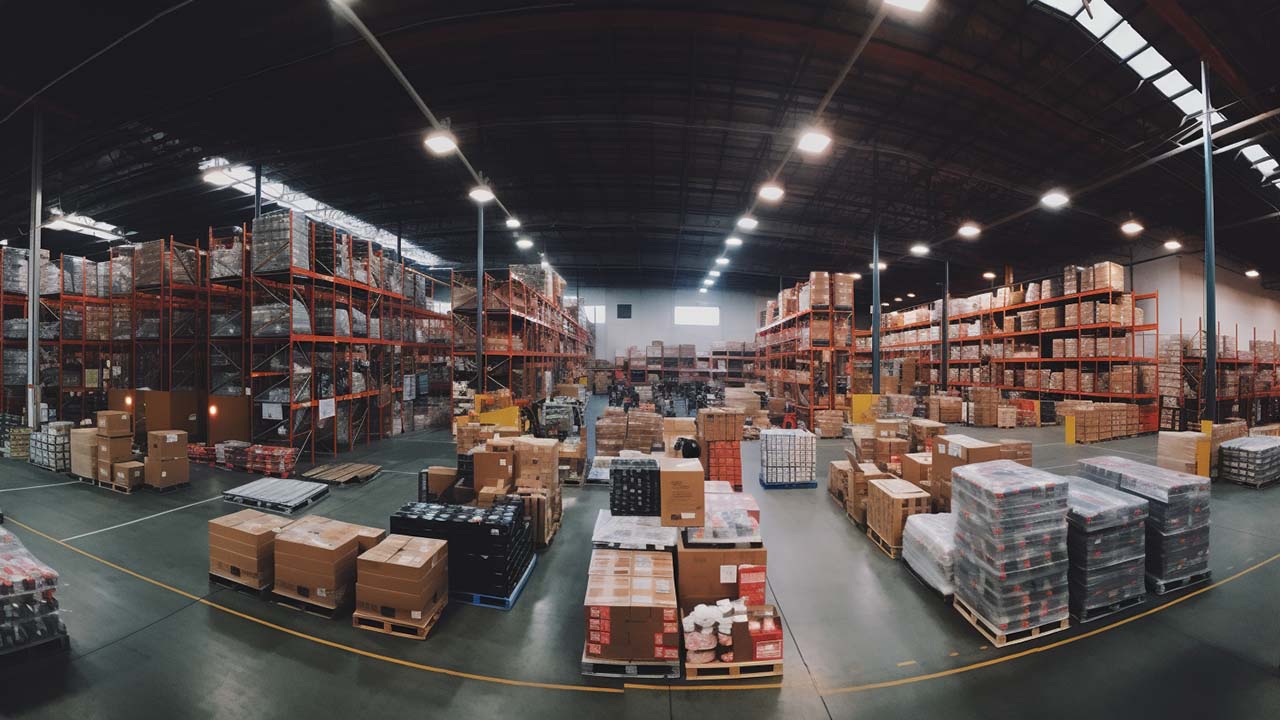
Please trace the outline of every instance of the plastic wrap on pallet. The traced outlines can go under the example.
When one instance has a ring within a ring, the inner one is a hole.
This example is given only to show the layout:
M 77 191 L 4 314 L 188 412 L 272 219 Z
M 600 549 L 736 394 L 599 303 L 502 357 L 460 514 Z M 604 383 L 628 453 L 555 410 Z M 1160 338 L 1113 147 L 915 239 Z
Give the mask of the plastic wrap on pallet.
M 27 370 L 28 352 L 24 349 L 5 348 L 3 352 L 3 384 L 7 386 L 27 385 Z
M 111 339 L 116 340 L 131 340 L 134 336 L 133 327 L 131 319 L 127 314 L 113 314 L 111 321 Z
M 1068 521 L 1072 526 L 1088 532 L 1125 525 L 1146 519 L 1149 513 L 1149 502 L 1137 496 L 1084 478 L 1068 477 L 1068 495 L 1069 499 Z
M 65 340 L 80 340 L 84 339 L 84 316 L 81 310 L 64 307 L 61 320 L 61 338 Z
M 143 339 L 159 339 L 161 331 L 161 314 L 159 310 L 141 309 L 135 313 L 135 332 L 137 337 Z
M 311 269 L 309 224 L 303 213 L 281 210 L 264 215 L 255 222 L 253 241 L 251 245 L 251 266 L 254 273 L 280 272 L 289 270 L 291 266 L 307 270 Z
M 352 335 L 356 337 L 368 337 L 368 316 L 357 308 L 351 307 L 351 327 Z
M 1210 521 L 1210 484 L 1207 478 L 1167 469 L 1116 456 L 1102 456 L 1081 460 L 1079 464 L 1086 478 L 1149 500 L 1149 525 L 1159 531 L 1170 532 L 1207 526 Z
M 955 580 L 954 573 L 956 517 L 953 513 L 917 514 L 907 517 L 903 532 L 903 559 L 925 583 L 945 596 L 955 593 Z
M 747 509 L 734 507 L 719 507 L 707 511 L 705 515 L 704 526 L 685 528 L 685 541 L 690 545 L 729 543 L 758 543 L 763 541 L 760 531 L 760 522 Z
M 61 271 L 57 262 L 51 260 L 48 250 L 41 250 L 39 264 L 40 278 L 39 295 L 44 296 L 58 295 L 61 291 Z
M 110 260 L 111 288 L 112 295 L 124 295 L 134 292 L 134 283 L 133 260 L 136 246 L 128 246 L 115 249 L 117 253 Z
M 678 529 L 674 527 L 663 527 L 659 517 L 623 516 L 614 516 L 608 510 L 600 509 L 591 535 L 593 544 L 628 549 L 643 549 L 647 547 L 664 548 L 674 548 L 678 541 Z
M 28 249 L 3 247 L 3 260 L 0 272 L 3 276 L 3 292 L 24 295 L 28 293 L 28 260 L 29 254 Z
M 368 261 L 369 285 L 376 288 L 382 288 L 384 284 L 383 271 L 383 258 L 381 254 L 377 252 L 371 252 Z
M 1280 478 L 1280 437 L 1268 436 L 1239 437 L 1223 442 L 1219 449 L 1219 479 L 1247 485 L 1259 486 L 1268 484 Z
M 85 339 L 95 341 L 110 341 L 111 308 L 99 305 L 90 305 L 86 307 L 85 330 Z
M 214 280 L 239 278 L 244 277 L 244 262 L 243 243 L 238 239 L 212 248 L 209 252 L 209 277 Z
M 96 271 L 96 297 L 107 298 L 111 297 L 112 291 L 111 262 L 108 259 L 97 263 Z
M 57 340 L 61 331 L 61 322 L 58 320 L 48 320 L 46 321 L 41 321 L 39 325 L 39 336 L 41 340 Z
M 243 324 L 243 313 L 238 308 L 210 311 L 210 336 L 220 338 L 234 338 L 241 337 Z
M 292 329 L 290 322 L 290 305 L 278 302 L 265 303 L 253 306 L 252 310 L 253 336 L 258 337 L 283 337 L 291 334 L 312 334 L 311 321 L 306 307 L 299 299 L 292 300 Z
M 1077 613 L 1113 605 L 1145 594 L 1146 521 L 1149 503 L 1138 496 L 1082 478 L 1069 477 L 1068 547 L 1071 564 L 1069 574 L 1069 597 L 1072 610 Z
M 26 339 L 28 330 L 27 318 L 12 318 L 3 320 L 3 336 L 7 339 Z
M 778 483 L 801 484 L 815 482 L 816 474 L 816 436 L 806 430 L 792 429 L 767 429 L 761 431 L 760 458 L 760 481 L 767 483 Z
M 166 240 L 154 240 L 137 244 L 134 256 L 134 286 L 140 288 L 156 287 L 162 284 L 164 273 Z
M 403 266 L 399 261 L 386 263 L 387 273 L 387 290 L 394 294 L 402 295 L 404 285 L 403 280 L 404 276 L 403 271 Z
M 98 269 L 99 263 L 85 259 L 83 262 L 83 289 L 82 294 L 88 297 L 98 297 Z
M 65 255 L 61 257 L 62 275 L 62 294 L 81 296 L 85 294 L 85 259 L 80 257 Z

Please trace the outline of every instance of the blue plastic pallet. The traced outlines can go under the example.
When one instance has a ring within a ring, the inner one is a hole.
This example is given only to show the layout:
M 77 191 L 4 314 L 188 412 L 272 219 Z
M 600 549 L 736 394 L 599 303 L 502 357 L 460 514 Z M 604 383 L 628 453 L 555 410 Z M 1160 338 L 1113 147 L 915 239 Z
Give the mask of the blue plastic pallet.
M 537 561 L 537 555 L 533 554 L 528 567 L 510 596 L 506 598 L 479 594 L 459 592 L 450 592 L 450 599 L 460 603 L 507 611 L 512 609 L 529 581 Z
M 761 480 L 759 483 L 763 489 L 769 490 L 778 489 L 806 489 L 818 487 L 818 483 L 814 481 L 802 483 L 791 483 L 787 482 L 775 483 L 769 483 Z

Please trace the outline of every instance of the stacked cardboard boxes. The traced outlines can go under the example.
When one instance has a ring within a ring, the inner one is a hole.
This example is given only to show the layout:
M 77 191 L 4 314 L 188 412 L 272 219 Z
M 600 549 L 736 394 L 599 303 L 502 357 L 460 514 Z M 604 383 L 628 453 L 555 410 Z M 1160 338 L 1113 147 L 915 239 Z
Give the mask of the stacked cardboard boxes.
M 737 440 L 730 441 L 708 441 L 703 443 L 703 449 L 706 454 L 707 464 L 707 481 L 727 481 L 736 489 L 741 489 L 743 480 L 741 458 L 741 442 Z
M 208 524 L 210 556 L 209 573 L 257 590 L 269 589 L 274 583 L 275 558 L 274 554 L 276 534 L 293 522 L 289 519 L 250 509 L 245 509 L 232 514 L 210 520 Z
M 892 555 L 892 550 L 902 546 L 902 533 L 907 517 L 914 514 L 929 513 L 931 509 L 931 501 L 929 493 L 911 483 L 899 478 L 869 480 L 867 523 L 869 533 L 874 533 L 885 548 Z
M 596 549 L 591 557 L 584 607 L 586 638 L 584 653 L 586 657 L 612 660 L 661 661 L 678 661 L 680 656 L 679 620 L 674 567 L 670 553 Z
M 95 452 L 96 478 L 100 483 L 115 484 L 115 464 L 133 461 L 133 431 L 132 416 L 128 413 L 120 411 L 99 411 L 96 415 L 96 448 Z M 185 432 L 181 452 L 185 463 L 186 455 Z
M 386 531 L 316 516 L 307 516 L 288 525 L 276 535 L 274 549 L 274 592 L 279 595 L 329 609 L 341 608 L 352 601 L 356 577 L 356 559 L 361 550 L 371 548 L 386 536 Z
M 828 492 L 838 505 L 843 507 L 848 496 L 853 478 L 853 466 L 848 460 L 842 461 L 830 461 L 828 472 Z
M 933 395 L 928 398 L 928 419 L 944 423 L 957 423 L 962 422 L 962 415 L 963 411 L 961 398 L 957 396 L 947 396 Z
M 814 426 L 815 434 L 820 438 L 837 438 L 843 436 L 844 412 L 840 410 L 828 410 L 814 410 Z
M 429 628 L 448 601 L 448 546 L 445 540 L 399 535 L 390 535 L 357 557 L 356 615 L 374 619 L 386 619 L 421 628 Z
M 1000 444 L 987 442 L 963 435 L 947 435 L 936 438 L 933 453 L 933 469 L 931 479 L 931 491 L 934 498 L 935 509 L 940 512 L 951 512 L 951 487 L 952 473 L 955 468 L 964 465 L 1001 459 L 1002 450 Z
M 1205 433 L 1193 431 L 1174 432 L 1170 431 L 1163 431 L 1158 433 L 1157 448 L 1157 465 L 1163 468 L 1196 475 L 1197 469 L 1197 455 L 1199 444 L 1208 440 Z
M 974 415 L 973 420 L 974 425 L 980 427 L 995 427 L 998 423 L 998 410 L 1000 402 L 1000 392 L 997 388 L 981 387 L 973 387 L 972 392 L 972 398 Z
M 145 483 L 150 487 L 161 489 L 183 485 L 189 482 L 189 462 L 187 450 L 187 432 L 180 430 L 156 430 L 147 432 L 147 452 L 144 469 Z M 99 467 L 102 465 L 103 444 L 99 441 Z
M 945 434 L 946 428 L 945 424 L 938 421 L 921 418 L 912 418 L 908 424 L 911 452 L 930 452 L 932 447 L 933 439 L 940 435 Z
M 94 480 L 97 476 L 97 428 L 78 428 L 71 430 L 70 451 L 70 464 L 71 474 L 89 480 Z
M 867 463 L 853 464 L 851 459 L 852 472 L 848 484 L 848 488 L 845 500 L 845 506 L 846 514 L 856 523 L 861 526 L 865 526 L 867 522 L 870 480 L 883 479 L 892 479 L 894 475 L 881 471 L 874 463 Z
M 811 487 L 815 485 L 816 461 L 816 437 L 807 431 L 794 429 L 769 429 L 761 432 L 759 480 L 763 486 L 789 487 Z
M 1001 439 L 997 441 L 1001 449 L 1000 459 L 1010 460 L 1028 466 L 1032 466 L 1032 450 L 1033 446 L 1031 441 L 1014 439 Z

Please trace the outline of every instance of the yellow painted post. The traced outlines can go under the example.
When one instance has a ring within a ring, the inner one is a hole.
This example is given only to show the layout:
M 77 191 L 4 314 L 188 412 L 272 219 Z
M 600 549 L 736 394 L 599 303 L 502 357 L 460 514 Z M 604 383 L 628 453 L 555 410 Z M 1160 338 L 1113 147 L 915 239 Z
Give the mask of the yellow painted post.
M 874 394 L 854 394 L 850 396 L 850 413 L 851 422 L 857 424 L 873 423 L 876 418 L 876 408 L 878 404 L 879 396 Z
M 1066 415 L 1064 419 L 1065 421 L 1065 444 L 1070 445 L 1076 444 L 1076 419 L 1074 415 Z
M 1211 443 L 1213 423 L 1204 419 L 1201 423 L 1201 432 L 1205 437 L 1197 442 L 1196 463 L 1196 474 L 1203 477 L 1210 477 Z

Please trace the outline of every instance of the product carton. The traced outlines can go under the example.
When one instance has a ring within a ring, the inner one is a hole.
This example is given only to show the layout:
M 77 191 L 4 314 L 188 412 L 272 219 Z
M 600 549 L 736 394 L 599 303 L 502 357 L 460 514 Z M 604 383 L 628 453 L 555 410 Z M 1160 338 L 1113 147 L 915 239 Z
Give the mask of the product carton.
M 159 459 L 149 456 L 144 459 L 144 479 L 147 486 L 160 489 L 183 484 L 189 482 L 189 460 L 185 457 L 174 459 Z
M 106 437 L 98 436 L 96 446 L 96 461 L 110 463 L 127 461 L 133 458 L 131 437 Z M 185 456 L 185 447 L 183 458 Z
M 126 487 L 131 489 L 142 486 L 145 481 L 145 464 L 137 461 L 128 461 L 119 463 L 114 463 L 112 467 L 113 483 L 118 486 Z
M 107 410 L 96 412 L 96 427 L 98 435 L 104 437 L 131 437 L 133 433 L 132 418 L 129 412 Z
M 478 450 L 472 453 L 474 471 L 474 486 L 477 491 L 486 488 L 505 488 L 512 484 L 515 459 L 514 452 L 499 452 L 486 450 L 482 451 Z
M 705 521 L 705 505 L 704 472 L 701 462 L 695 458 L 690 459 L 662 457 L 658 459 L 660 475 L 660 491 L 661 525 L 671 527 L 702 527 Z
M 71 429 L 70 451 L 71 473 L 81 478 L 92 479 L 96 478 L 97 450 L 97 436 L 95 428 Z
M 147 456 L 162 460 L 183 459 L 187 458 L 187 432 L 180 430 L 155 430 L 147 432 Z
M 677 551 L 678 581 L 678 594 L 681 602 L 691 608 L 698 603 L 713 604 L 720 599 L 737 596 L 738 567 L 742 565 L 767 565 L 767 552 L 765 548 L 713 548 L 689 547 L 682 537 Z
M 398 535 L 390 535 L 376 545 L 360 554 L 357 559 L 356 610 L 379 617 L 412 622 L 429 620 L 448 601 L 448 545 L 444 540 Z
M 208 521 L 210 557 L 210 573 L 259 589 L 270 587 L 274 580 L 274 545 L 276 534 L 282 529 L 292 523 L 291 519 L 273 515 L 250 509 L 246 509 Z

